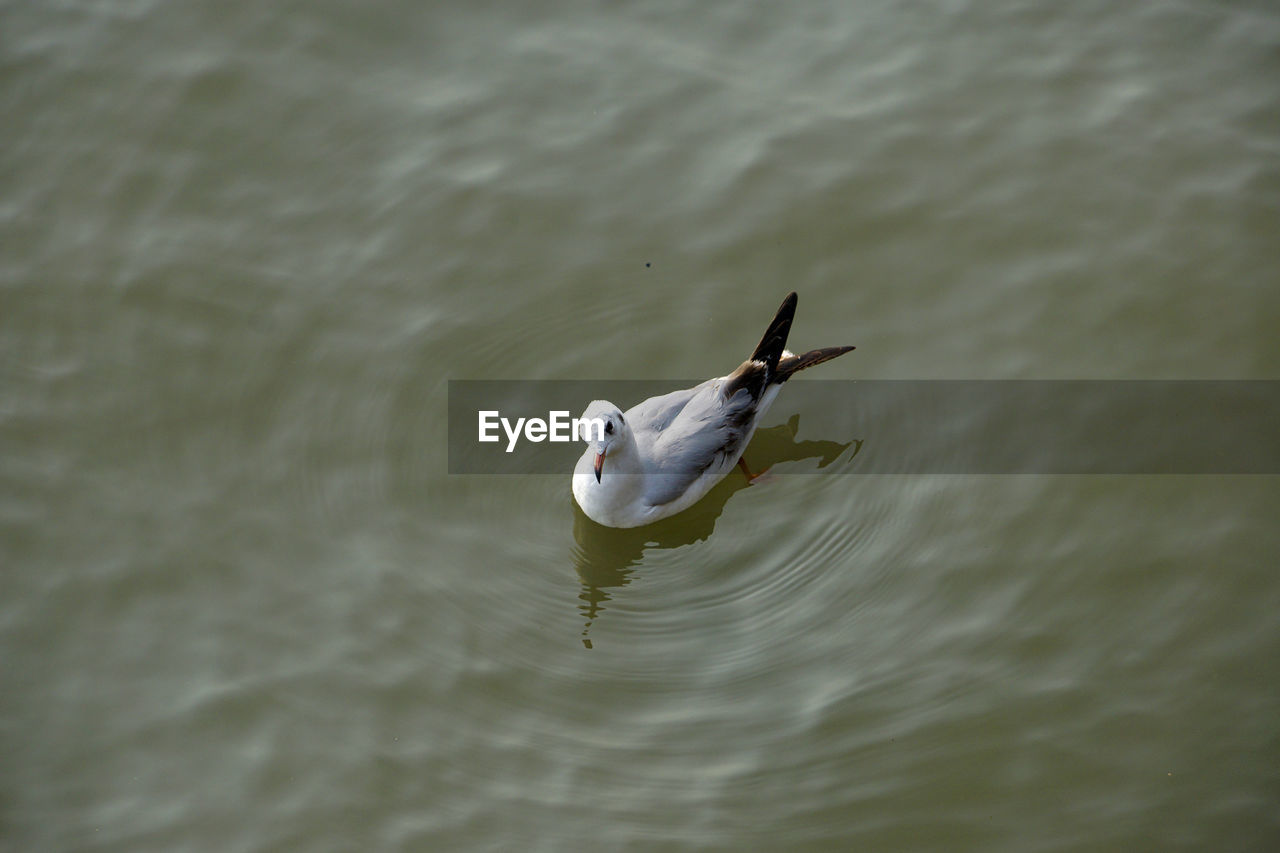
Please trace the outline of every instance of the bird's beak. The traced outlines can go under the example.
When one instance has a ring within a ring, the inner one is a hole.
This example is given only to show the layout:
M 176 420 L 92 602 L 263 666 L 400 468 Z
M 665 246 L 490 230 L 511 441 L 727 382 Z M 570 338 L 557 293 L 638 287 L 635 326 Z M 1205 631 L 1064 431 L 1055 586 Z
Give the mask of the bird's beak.
M 595 455 L 594 471 L 598 484 L 601 480 L 601 476 L 605 457 L 605 452 L 600 452 Z

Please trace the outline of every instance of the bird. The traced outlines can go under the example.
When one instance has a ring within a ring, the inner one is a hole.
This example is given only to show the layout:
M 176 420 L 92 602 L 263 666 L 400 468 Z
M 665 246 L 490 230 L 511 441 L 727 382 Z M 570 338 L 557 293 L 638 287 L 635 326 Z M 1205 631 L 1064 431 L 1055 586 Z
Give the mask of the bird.
M 783 383 L 802 370 L 830 360 L 856 348 L 852 346 L 821 347 L 798 355 L 785 348 L 799 298 L 795 292 L 788 293 L 751 356 L 730 374 L 707 380 L 693 387 L 646 399 L 624 412 L 616 404 L 603 400 L 590 401 L 578 423 L 579 436 L 589 444 L 573 469 L 572 494 L 585 515 L 598 524 L 615 528 L 635 528 L 664 519 L 694 505 L 738 464 L 750 481 L 756 480 L 741 458 L 761 419 L 775 399 Z

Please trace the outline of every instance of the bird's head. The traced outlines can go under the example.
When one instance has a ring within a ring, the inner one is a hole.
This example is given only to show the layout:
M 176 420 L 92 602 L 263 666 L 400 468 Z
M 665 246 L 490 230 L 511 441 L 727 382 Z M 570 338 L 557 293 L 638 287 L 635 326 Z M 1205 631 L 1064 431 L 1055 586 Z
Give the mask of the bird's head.
M 628 428 L 622 412 L 617 406 L 609 402 L 597 400 L 589 404 L 578 422 L 578 437 L 586 441 L 595 454 L 594 471 L 597 481 L 600 481 L 605 460 L 610 453 L 624 447 Z

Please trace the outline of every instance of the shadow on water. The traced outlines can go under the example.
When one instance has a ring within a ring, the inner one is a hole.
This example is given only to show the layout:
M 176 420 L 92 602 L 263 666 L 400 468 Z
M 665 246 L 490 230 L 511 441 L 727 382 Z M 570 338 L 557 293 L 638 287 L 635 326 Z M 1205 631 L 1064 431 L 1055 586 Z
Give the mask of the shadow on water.
M 582 584 L 580 609 L 585 617 L 582 639 L 585 648 L 593 648 L 588 631 L 612 597 L 609 590 L 627 585 L 634 569 L 649 548 L 674 549 L 709 538 L 730 497 L 736 492 L 750 485 L 742 471 L 735 468 L 698 503 L 677 515 L 646 526 L 630 529 L 611 528 L 593 522 L 573 501 L 575 546 L 573 552 L 575 567 Z M 757 431 L 743 457 L 752 471 L 764 472 L 777 463 L 819 458 L 819 469 L 829 465 L 852 445 L 855 457 L 862 447 L 862 441 L 796 440 L 800 419 L 797 413 L 785 424 Z

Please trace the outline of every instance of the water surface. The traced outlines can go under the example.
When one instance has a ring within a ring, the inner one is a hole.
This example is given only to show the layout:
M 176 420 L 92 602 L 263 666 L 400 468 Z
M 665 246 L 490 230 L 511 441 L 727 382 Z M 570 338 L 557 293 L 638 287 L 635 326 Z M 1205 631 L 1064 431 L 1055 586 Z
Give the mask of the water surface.
M 6 129 L 0 151 L 0 655 L 0 839 L 12 850 L 519 849 L 1001 850 L 1272 849 L 1280 838 L 1278 488 L 1275 476 L 841 474 L 808 457 L 778 463 L 816 471 L 746 489 L 731 480 L 687 517 L 637 536 L 594 530 L 574 510 L 566 476 L 449 476 L 445 435 L 448 379 L 664 379 L 725 373 L 749 353 L 785 292 L 800 291 L 795 346 L 857 344 L 857 352 L 814 370 L 829 379 L 1279 379 L 1280 17 L 1267 3 L 799 3 L 541 4 L 266 4 L 105 0 L 2 6 L 0 77 Z M 798 425 L 780 444 L 850 441 L 819 430 L 823 414 L 781 395 L 768 426 Z

